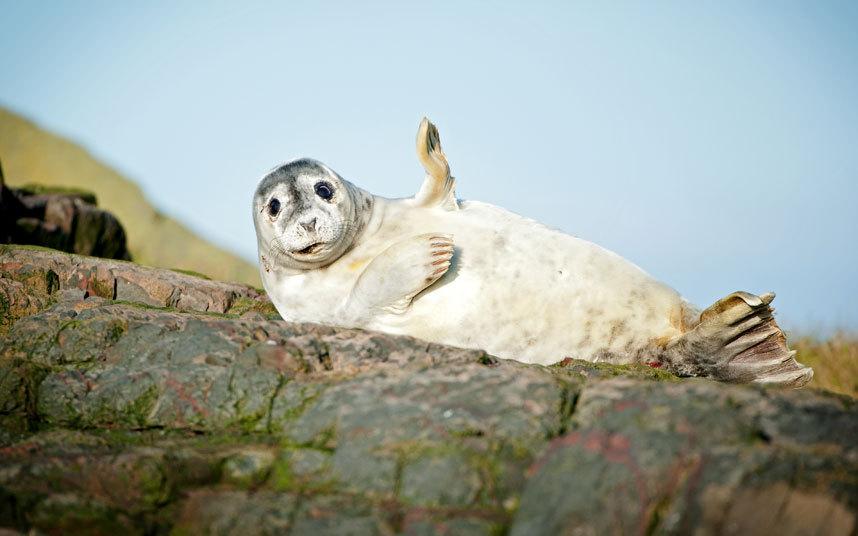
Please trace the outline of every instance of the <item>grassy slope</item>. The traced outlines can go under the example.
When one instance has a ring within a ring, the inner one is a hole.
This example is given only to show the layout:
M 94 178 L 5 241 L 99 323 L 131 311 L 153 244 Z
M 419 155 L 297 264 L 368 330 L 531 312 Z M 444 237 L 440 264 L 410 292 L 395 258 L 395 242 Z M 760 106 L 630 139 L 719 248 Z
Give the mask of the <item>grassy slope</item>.
M 261 283 L 257 267 L 201 239 L 179 223 L 158 213 L 149 203 L 135 184 L 96 160 L 83 149 L 69 141 L 44 131 L 32 123 L 0 107 L 0 156 L 7 184 L 14 187 L 29 184 L 54 185 L 91 191 L 96 194 L 99 206 L 115 214 L 127 231 L 128 246 L 135 262 L 154 266 L 195 271 L 219 280 L 237 281 L 259 287 Z
M 827 340 L 821 340 L 808 336 L 790 339 L 790 347 L 798 352 L 796 357 L 799 362 L 814 368 L 814 376 L 808 386 L 826 389 L 858 398 L 858 335 L 839 334 Z

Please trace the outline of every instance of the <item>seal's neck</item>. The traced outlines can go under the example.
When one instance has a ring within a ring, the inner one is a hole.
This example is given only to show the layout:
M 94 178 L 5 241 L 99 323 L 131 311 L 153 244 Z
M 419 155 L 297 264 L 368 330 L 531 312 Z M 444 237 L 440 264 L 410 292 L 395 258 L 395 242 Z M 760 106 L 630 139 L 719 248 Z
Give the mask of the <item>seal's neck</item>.
M 375 198 L 368 192 L 349 183 L 349 193 L 352 198 L 352 205 L 355 216 L 355 221 L 356 227 L 355 238 L 359 237 L 364 231 L 371 220 L 375 206 Z
M 382 217 L 383 208 L 379 204 L 380 198 L 377 198 L 368 192 L 350 183 L 347 183 L 354 213 L 354 222 L 355 226 L 350 244 L 340 257 L 345 254 L 353 248 L 355 244 L 360 242 L 364 236 L 373 234 L 380 225 Z

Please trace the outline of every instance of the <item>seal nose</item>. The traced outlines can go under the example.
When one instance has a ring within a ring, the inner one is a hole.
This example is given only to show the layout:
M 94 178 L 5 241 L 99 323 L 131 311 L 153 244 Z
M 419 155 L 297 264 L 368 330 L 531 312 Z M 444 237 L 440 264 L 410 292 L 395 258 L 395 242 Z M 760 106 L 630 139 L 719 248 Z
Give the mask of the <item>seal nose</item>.
M 311 233 L 315 231 L 317 219 L 315 217 L 310 220 L 306 222 L 302 222 L 300 223 L 301 227 L 307 231 L 307 232 Z

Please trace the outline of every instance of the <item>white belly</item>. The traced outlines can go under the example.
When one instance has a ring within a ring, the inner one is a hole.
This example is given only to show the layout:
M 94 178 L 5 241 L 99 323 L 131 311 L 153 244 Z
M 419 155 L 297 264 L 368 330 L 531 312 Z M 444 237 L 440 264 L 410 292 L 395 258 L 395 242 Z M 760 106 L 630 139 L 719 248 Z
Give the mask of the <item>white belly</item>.
M 360 244 L 326 269 L 310 271 L 306 276 L 292 281 L 290 292 L 302 295 L 314 303 L 312 312 L 308 309 L 296 313 L 297 319 L 337 324 L 336 319 L 325 312 L 331 307 L 319 303 L 320 284 L 333 296 L 346 294 L 350 285 L 373 258 L 398 240 L 428 232 L 453 234 L 456 251 L 451 269 L 438 281 L 417 296 L 404 314 L 381 314 L 362 327 L 423 338 L 430 341 L 462 347 L 483 349 L 494 355 L 533 363 L 548 364 L 570 357 L 594 361 L 610 356 L 615 363 L 624 354 L 632 361 L 633 352 L 654 340 L 679 336 L 684 301 L 677 292 L 652 278 L 634 264 L 596 245 L 542 225 L 491 205 L 464 201 L 459 211 L 412 207 L 405 201 L 385 201 L 384 218 L 378 230 L 360 239 Z

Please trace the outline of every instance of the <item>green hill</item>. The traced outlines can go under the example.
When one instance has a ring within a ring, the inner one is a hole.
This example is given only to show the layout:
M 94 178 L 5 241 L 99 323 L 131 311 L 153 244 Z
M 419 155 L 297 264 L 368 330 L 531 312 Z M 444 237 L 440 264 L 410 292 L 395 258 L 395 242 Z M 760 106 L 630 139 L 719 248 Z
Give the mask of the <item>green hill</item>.
M 257 287 L 261 286 L 258 267 L 205 241 L 176 221 L 159 213 L 145 198 L 139 187 L 112 169 L 93 158 L 87 151 L 68 140 L 49 133 L 27 120 L 0 107 L 0 156 L 7 184 L 12 187 L 34 184 L 57 186 L 91 191 L 96 194 L 99 206 L 113 213 L 126 229 L 129 249 L 135 262 L 159 267 L 195 271 L 220 280 L 237 281 Z

